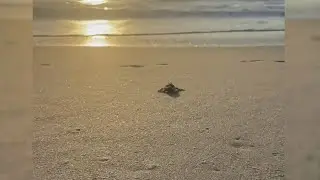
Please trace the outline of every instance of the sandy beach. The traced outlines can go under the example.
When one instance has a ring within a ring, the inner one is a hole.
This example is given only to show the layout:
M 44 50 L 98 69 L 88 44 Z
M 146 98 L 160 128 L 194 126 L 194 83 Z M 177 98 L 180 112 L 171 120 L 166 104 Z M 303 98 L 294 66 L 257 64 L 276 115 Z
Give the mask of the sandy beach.
M 319 67 L 320 20 L 286 20 L 286 46 L 227 48 L 127 48 L 95 47 L 33 47 L 31 16 L 31 10 L 25 7 L 1 6 L 0 11 L 0 121 L 0 180 L 68 180 L 73 179 L 88 180 L 120 179 L 162 180 L 173 179 L 179 180 L 290 179 L 320 179 L 319 169 L 320 152 L 318 115 L 319 111 Z M 169 82 L 186 90 L 173 97 L 157 92 L 161 88 Z
M 191 179 L 205 180 L 224 179 L 284 179 L 284 118 L 280 115 L 289 97 L 285 95 L 287 87 L 283 80 L 287 64 L 284 60 L 284 47 L 220 48 L 100 48 L 78 47 L 36 47 L 34 51 L 34 135 L 33 150 L 35 179 L 43 180 L 86 179 Z M 156 92 L 169 82 L 185 90 L 178 98 Z

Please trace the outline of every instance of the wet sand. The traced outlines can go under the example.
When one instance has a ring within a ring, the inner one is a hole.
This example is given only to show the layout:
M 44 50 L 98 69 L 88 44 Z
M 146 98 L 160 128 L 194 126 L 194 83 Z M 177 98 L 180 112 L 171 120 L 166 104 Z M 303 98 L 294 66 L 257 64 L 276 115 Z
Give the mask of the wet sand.
M 34 132 L 33 150 L 35 179 L 43 180 L 86 179 L 196 179 L 200 180 L 217 179 L 284 179 L 284 126 L 285 120 L 282 115 L 284 107 L 291 97 L 286 95 L 288 86 L 284 81 L 287 64 L 284 60 L 284 47 L 232 48 L 100 48 L 78 47 L 35 47 L 34 54 Z M 157 91 L 171 81 L 175 86 L 186 89 L 174 98 Z

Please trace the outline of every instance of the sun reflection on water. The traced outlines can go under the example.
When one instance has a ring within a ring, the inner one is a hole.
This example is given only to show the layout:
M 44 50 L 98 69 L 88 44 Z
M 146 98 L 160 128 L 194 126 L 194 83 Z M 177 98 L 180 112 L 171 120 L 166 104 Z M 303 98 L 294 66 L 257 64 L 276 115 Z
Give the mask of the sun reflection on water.
M 107 0 L 80 0 L 80 3 L 87 5 L 99 5 L 107 2 L 105 1 Z
M 95 20 L 93 21 L 89 21 L 83 22 L 81 26 L 82 28 L 82 32 L 83 34 L 88 36 L 85 41 L 84 44 L 86 46 L 106 46 L 110 45 L 110 42 L 108 40 L 107 36 L 108 34 L 112 34 L 116 32 L 116 28 L 115 27 L 110 21 L 106 20 Z
M 83 28 L 83 33 L 86 35 L 97 35 L 106 34 L 110 34 L 115 32 L 114 26 L 112 25 L 110 21 L 106 20 L 95 20 L 93 21 L 89 21 L 83 22 L 84 30 Z

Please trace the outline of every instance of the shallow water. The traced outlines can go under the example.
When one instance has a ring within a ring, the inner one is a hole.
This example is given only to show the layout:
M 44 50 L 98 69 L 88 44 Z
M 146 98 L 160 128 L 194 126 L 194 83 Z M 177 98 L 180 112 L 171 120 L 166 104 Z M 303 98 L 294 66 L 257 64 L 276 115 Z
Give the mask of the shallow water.
M 283 28 L 284 30 L 284 2 L 279 0 L 264 1 L 234 0 L 227 1 L 217 0 L 189 0 L 185 1 L 171 0 L 72 0 L 68 1 L 58 0 L 36 0 L 34 4 L 34 33 L 36 45 L 53 45 L 118 46 L 231 46 L 282 45 L 284 37 Z

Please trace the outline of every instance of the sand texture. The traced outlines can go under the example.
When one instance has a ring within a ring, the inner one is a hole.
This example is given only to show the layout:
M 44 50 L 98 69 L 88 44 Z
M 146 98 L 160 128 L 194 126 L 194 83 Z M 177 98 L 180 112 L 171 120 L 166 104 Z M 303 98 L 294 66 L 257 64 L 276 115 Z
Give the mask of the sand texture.
M 74 179 L 89 180 L 116 179 L 187 180 L 284 179 L 284 119 L 281 114 L 290 97 L 286 96 L 288 86 L 284 82 L 284 74 L 287 64 L 284 60 L 284 47 L 234 48 L 134 48 L 36 47 L 34 53 L 34 136 L 33 147 L 35 180 L 67 180 Z M 185 90 L 173 97 L 157 92 L 171 81 L 176 86 Z

